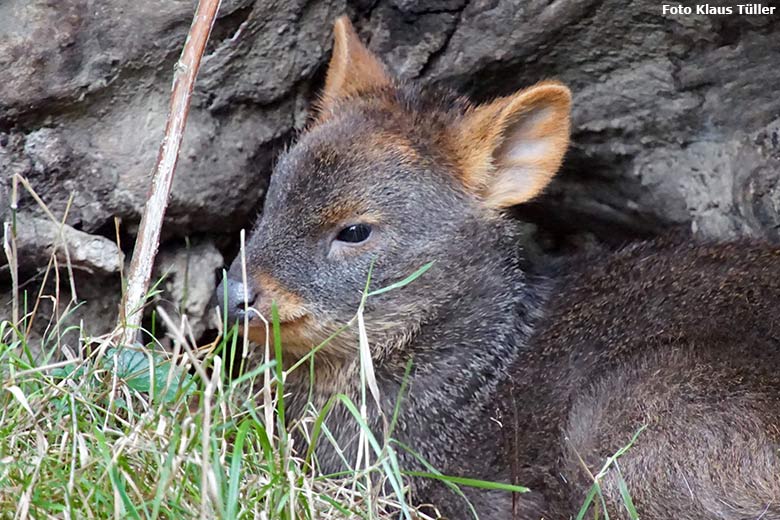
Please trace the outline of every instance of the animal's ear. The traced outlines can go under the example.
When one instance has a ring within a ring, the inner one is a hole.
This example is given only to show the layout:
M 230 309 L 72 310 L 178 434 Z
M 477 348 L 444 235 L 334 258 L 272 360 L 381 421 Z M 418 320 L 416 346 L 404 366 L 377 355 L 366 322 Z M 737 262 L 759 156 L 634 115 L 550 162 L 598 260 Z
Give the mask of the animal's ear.
M 353 96 L 369 90 L 385 87 L 392 84 L 392 79 L 387 73 L 383 64 L 372 52 L 368 50 L 360 40 L 347 16 L 342 16 L 337 19 L 334 25 L 334 41 L 332 55 L 327 72 L 325 84 L 319 103 L 319 118 L 324 120 L 339 100 Z
M 526 202 L 540 193 L 548 184 L 559 168 L 569 143 L 571 94 L 568 88 L 558 82 L 544 82 L 504 98 L 470 109 L 459 123 L 455 131 L 455 148 L 464 184 L 483 199 L 488 206 L 495 208 L 503 208 Z

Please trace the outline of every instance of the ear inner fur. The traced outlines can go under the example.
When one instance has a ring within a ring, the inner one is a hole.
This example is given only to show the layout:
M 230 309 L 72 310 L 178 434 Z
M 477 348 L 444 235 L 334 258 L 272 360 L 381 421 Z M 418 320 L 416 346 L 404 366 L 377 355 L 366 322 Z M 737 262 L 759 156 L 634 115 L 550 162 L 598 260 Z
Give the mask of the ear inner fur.
M 392 79 L 387 73 L 383 64 L 372 52 L 368 50 L 360 40 L 347 16 L 342 16 L 337 19 L 334 25 L 334 39 L 333 50 L 326 77 L 325 85 L 318 104 L 319 120 L 324 119 L 331 114 L 338 101 L 358 94 L 363 92 L 388 86 L 392 84 Z
M 498 99 L 488 104 L 472 108 L 464 117 L 456 130 L 456 148 L 463 182 L 469 189 L 482 197 L 486 205 L 495 208 L 504 208 L 528 201 L 543 191 L 559 168 L 568 145 L 569 137 L 569 116 L 571 97 L 569 90 L 558 82 L 544 82 L 507 97 Z

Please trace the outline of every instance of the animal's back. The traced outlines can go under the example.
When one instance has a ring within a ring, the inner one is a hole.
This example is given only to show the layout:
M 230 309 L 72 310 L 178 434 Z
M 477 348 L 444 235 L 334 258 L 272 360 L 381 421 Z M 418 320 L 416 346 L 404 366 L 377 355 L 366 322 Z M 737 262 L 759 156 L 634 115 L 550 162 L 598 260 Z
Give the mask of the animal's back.
M 512 386 L 518 424 L 525 425 L 521 434 L 510 439 L 511 449 L 519 454 L 519 479 L 546 493 L 551 518 L 565 518 L 576 513 L 593 481 L 585 467 L 593 474 L 643 427 L 634 445 L 612 466 L 602 484 L 612 518 L 627 514 L 618 487 L 618 467 L 643 519 L 747 518 L 780 519 L 780 248 L 746 242 L 725 244 L 651 243 L 628 248 L 611 257 L 587 259 L 554 287 L 546 317 L 526 355 L 520 358 Z

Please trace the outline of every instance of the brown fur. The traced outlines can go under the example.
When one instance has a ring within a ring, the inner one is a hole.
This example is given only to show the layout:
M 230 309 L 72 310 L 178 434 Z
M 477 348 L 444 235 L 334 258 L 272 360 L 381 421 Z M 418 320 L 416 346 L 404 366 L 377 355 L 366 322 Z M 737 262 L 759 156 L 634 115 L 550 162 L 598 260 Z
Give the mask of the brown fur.
M 372 290 L 399 281 L 430 260 L 434 267 L 409 286 L 370 298 L 364 314 L 380 398 L 379 406 L 369 401 L 367 423 L 380 440 L 396 407 L 406 366 L 413 364 L 393 435 L 445 474 L 527 485 L 534 491 L 521 495 L 469 488 L 463 490 L 482 519 L 564 519 L 576 516 L 597 471 L 645 425 L 636 442 L 607 472 L 601 484 L 610 518 L 627 518 L 618 487 L 620 470 L 642 519 L 780 519 L 780 248 L 747 242 L 720 244 L 662 241 L 634 245 L 614 254 L 575 259 L 562 273 L 526 273 L 516 244 L 516 224 L 496 210 L 528 200 L 541 191 L 559 167 L 568 139 L 569 90 L 556 83 L 544 83 L 478 108 L 450 92 L 395 82 L 359 40 L 346 19 L 340 19 L 319 118 L 277 164 L 262 215 L 247 246 L 247 264 L 256 309 L 267 311 L 273 299 L 283 309 L 282 342 L 287 366 L 353 318 L 370 267 Z M 316 355 L 313 383 L 305 371 L 291 372 L 286 382 L 289 419 L 294 422 L 305 414 L 310 387 L 315 406 L 321 407 L 335 392 L 360 397 L 357 329 L 351 326 Z M 451 519 L 470 518 L 466 504 L 437 482 L 415 478 L 412 483 L 412 500 L 432 503 Z M 346 460 L 355 460 L 358 427 L 348 411 L 335 406 L 326 421 Z M 238 260 L 230 269 L 229 309 L 239 317 L 245 289 Z M 334 241 L 341 228 L 358 223 L 372 226 L 369 238 L 358 245 Z M 326 473 L 344 470 L 340 455 L 322 443 L 315 448 L 319 467 Z M 253 341 L 265 342 L 266 330 L 255 318 L 248 332 Z M 403 468 L 421 469 L 414 455 L 398 451 Z
M 306 315 L 307 313 L 299 297 L 285 288 L 276 280 L 273 277 L 261 272 L 254 275 L 254 281 L 257 287 L 262 288 L 254 306 L 263 316 L 270 316 L 270 305 L 272 301 L 276 303 L 278 310 L 280 321 L 285 323 L 293 321 Z
M 520 423 L 526 425 L 519 453 L 536 473 L 527 480 L 548 489 L 550 518 L 564 517 L 576 510 L 592 482 L 581 461 L 593 474 L 645 424 L 636 444 L 618 462 L 642 518 L 700 519 L 780 518 L 780 359 L 780 249 L 749 243 L 710 245 L 660 243 L 632 247 L 606 260 L 591 259 L 559 282 L 546 318 L 533 340 L 533 346 L 517 365 L 513 391 L 527 403 L 520 412 Z M 603 484 L 611 518 L 626 518 L 613 467 Z
M 386 72 L 383 64 L 378 60 L 363 46 L 349 20 L 345 17 L 341 17 L 334 23 L 334 42 L 332 56 L 328 69 L 325 84 L 318 106 L 320 119 L 325 119 L 339 101 L 369 91 L 389 86 L 392 82 L 390 76 Z

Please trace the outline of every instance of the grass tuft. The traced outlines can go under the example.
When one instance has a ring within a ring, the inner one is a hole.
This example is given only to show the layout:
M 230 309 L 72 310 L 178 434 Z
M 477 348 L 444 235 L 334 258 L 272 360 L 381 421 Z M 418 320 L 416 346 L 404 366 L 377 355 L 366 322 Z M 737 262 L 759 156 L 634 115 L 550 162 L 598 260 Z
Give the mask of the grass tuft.
M 83 342 L 92 350 L 82 358 L 37 365 L 24 354 L 24 335 L 7 321 L 0 323 L 0 377 L 4 386 L 0 398 L 0 511 L 16 511 L 16 518 L 265 518 L 272 519 L 325 518 L 397 518 L 398 513 L 410 514 L 411 509 L 403 501 L 404 477 L 386 454 L 387 449 L 366 429 L 375 461 L 331 479 L 317 473 L 312 451 L 301 457 L 294 452 L 279 412 L 283 412 L 282 391 L 274 394 L 276 437 L 270 436 L 262 411 L 263 373 L 269 369 L 280 375 L 280 367 L 272 360 L 230 381 L 224 374 L 221 361 L 229 350 L 235 330 L 213 345 L 201 349 L 190 345 L 175 355 L 151 343 L 142 349 L 99 347 L 101 338 Z M 397 485 L 392 496 L 380 496 L 372 483 L 390 477 Z M 344 395 L 335 398 L 360 421 L 361 413 Z M 324 427 L 325 409 L 312 418 L 321 431 Z
M 227 377 L 224 359 L 235 363 L 238 329 L 224 327 L 221 337 L 205 347 L 195 344 L 185 315 L 177 324 L 160 308 L 155 309 L 154 329 L 164 328 L 174 344 L 168 351 L 155 340 L 145 345 L 121 345 L 121 328 L 100 337 L 88 337 L 79 326 L 59 326 L 75 306 L 65 306 L 36 346 L 29 334 L 41 298 L 57 299 L 58 288 L 53 296 L 38 293 L 31 312 L 27 312 L 27 293 L 22 294 L 20 327 L 10 320 L 0 321 L 0 511 L 16 511 L 15 518 L 263 518 L 267 519 L 394 518 L 429 518 L 406 503 L 407 477 L 401 473 L 392 447 L 377 440 L 365 423 L 365 402 L 354 404 L 344 395 L 335 396 L 322 411 L 309 407 L 310 416 L 299 423 L 315 425 L 308 437 L 314 441 L 333 442 L 325 421 L 330 406 L 346 406 L 361 427 L 361 441 L 367 446 L 359 461 L 346 461 L 351 470 L 338 475 L 320 475 L 314 451 L 293 446 L 285 419 L 284 382 L 287 371 L 274 360 L 282 357 L 278 317 L 274 309 L 271 326 L 275 359 L 270 359 L 269 345 L 265 345 L 266 362 L 249 368 L 241 358 L 237 377 Z M 75 351 L 61 338 L 78 336 Z M 383 495 L 384 481 L 391 483 L 389 495 Z M 373 374 L 369 357 L 364 366 Z M 58 287 L 57 264 L 52 265 Z

